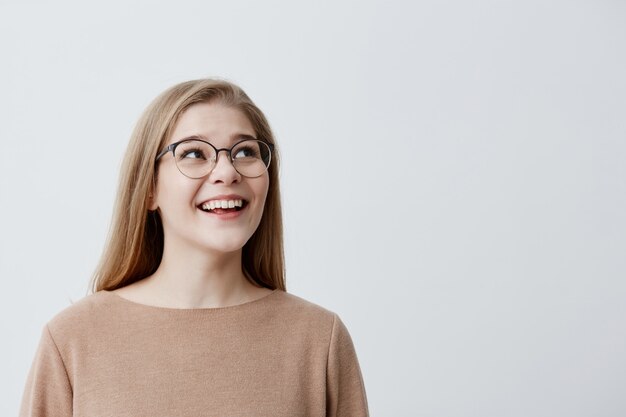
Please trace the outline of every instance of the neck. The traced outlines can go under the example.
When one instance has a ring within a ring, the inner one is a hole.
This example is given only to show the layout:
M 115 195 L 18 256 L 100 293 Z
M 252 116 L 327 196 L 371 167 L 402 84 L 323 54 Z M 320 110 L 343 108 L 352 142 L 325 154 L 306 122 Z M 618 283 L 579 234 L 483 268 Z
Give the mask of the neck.
M 222 307 L 239 304 L 253 298 L 254 291 L 259 289 L 246 279 L 242 270 L 242 249 L 230 253 L 212 252 L 195 248 L 171 248 L 166 243 L 161 263 L 156 272 L 151 276 L 143 280 L 144 289 L 148 289 L 153 296 L 161 300 L 163 304 L 173 305 L 177 308 L 193 308 Z

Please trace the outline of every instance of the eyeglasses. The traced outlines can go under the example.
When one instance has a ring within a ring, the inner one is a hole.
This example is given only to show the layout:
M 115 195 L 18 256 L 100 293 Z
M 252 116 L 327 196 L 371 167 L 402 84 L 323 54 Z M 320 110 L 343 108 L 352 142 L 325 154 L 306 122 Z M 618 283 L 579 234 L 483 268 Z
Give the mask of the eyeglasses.
M 158 154 L 155 161 L 157 161 L 166 154 L 171 151 L 174 157 L 177 168 L 184 175 L 193 179 L 201 178 L 209 174 L 216 166 L 219 153 L 223 151 L 227 152 L 229 158 L 236 171 L 243 176 L 253 178 L 261 176 L 269 167 L 274 145 L 261 140 L 253 139 L 246 139 L 236 143 L 230 149 L 226 148 L 218 149 L 208 142 L 198 139 L 186 139 L 181 141 L 171 144 Z

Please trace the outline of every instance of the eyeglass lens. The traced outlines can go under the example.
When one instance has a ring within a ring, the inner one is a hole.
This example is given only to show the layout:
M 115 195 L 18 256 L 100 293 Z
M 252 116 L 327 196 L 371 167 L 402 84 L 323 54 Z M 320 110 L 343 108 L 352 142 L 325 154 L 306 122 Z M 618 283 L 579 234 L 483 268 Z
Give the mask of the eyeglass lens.
M 177 166 L 182 174 L 191 178 L 200 178 L 210 173 L 215 166 L 217 161 L 216 150 L 209 144 L 199 140 L 191 139 L 180 143 L 175 149 L 174 155 Z M 245 140 L 235 145 L 231 150 L 231 158 L 233 166 L 242 176 L 251 177 L 257 177 L 263 174 L 269 166 L 271 158 L 271 151 L 269 147 L 265 142 L 257 140 Z

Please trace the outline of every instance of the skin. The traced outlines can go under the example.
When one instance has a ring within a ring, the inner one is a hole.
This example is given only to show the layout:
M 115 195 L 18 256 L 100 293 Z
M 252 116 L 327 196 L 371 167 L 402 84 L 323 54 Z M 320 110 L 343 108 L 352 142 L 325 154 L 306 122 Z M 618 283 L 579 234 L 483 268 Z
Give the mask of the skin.
M 178 172 L 172 153 L 168 153 L 160 161 L 156 190 L 151 198 L 150 210 L 159 210 L 163 223 L 164 235 L 164 254 L 160 265 L 154 274 L 128 286 L 115 290 L 118 295 L 138 303 L 169 308 L 210 308 L 232 306 L 258 299 L 268 294 L 271 290 L 255 286 L 245 278 L 241 269 L 242 248 L 257 228 L 261 219 L 269 185 L 268 172 L 257 178 L 242 177 L 233 167 L 225 152 L 221 152 L 215 167 L 207 176 L 199 179 L 191 179 Z M 240 139 L 241 135 L 256 136 L 254 129 L 245 115 L 236 109 L 214 102 L 193 104 L 181 116 L 167 144 L 173 143 L 193 135 L 201 136 L 218 148 L 229 148 Z M 226 194 L 237 194 L 248 200 L 248 205 L 236 219 L 224 220 L 200 211 L 197 206 L 213 197 Z

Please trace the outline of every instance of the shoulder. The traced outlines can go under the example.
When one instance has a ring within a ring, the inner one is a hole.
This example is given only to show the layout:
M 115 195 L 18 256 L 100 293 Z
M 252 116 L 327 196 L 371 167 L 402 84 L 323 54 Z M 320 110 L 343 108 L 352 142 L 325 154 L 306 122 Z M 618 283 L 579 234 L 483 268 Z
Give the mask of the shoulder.
M 54 340 L 63 339 L 67 339 L 77 334 L 82 334 L 85 330 L 97 327 L 99 323 L 106 319 L 104 313 L 108 310 L 109 294 L 102 291 L 88 295 L 74 302 L 56 314 L 48 321 L 47 326 Z
M 49 322 L 50 325 L 61 325 L 69 321 L 75 322 L 77 320 L 82 320 L 87 316 L 99 313 L 107 302 L 107 296 L 105 291 L 100 291 L 86 296 L 74 302 L 56 314 Z
M 308 346 L 317 346 L 323 351 L 328 353 L 331 360 L 348 361 L 356 360 L 355 350 L 350 333 L 338 314 L 326 308 L 302 298 L 288 293 L 277 294 L 276 301 L 281 317 L 274 317 L 274 322 L 280 324 L 288 338 L 297 339 L 304 342 Z
M 315 303 L 290 293 L 279 291 L 274 298 L 274 307 L 278 310 L 280 315 L 288 322 L 301 325 L 306 326 L 311 330 L 317 330 L 329 334 L 332 330 L 339 318 L 336 313 Z
M 324 307 L 298 296 L 284 291 L 277 290 L 277 293 L 274 301 L 278 308 L 284 309 L 299 313 L 316 317 L 332 318 L 335 314 L 335 313 Z

